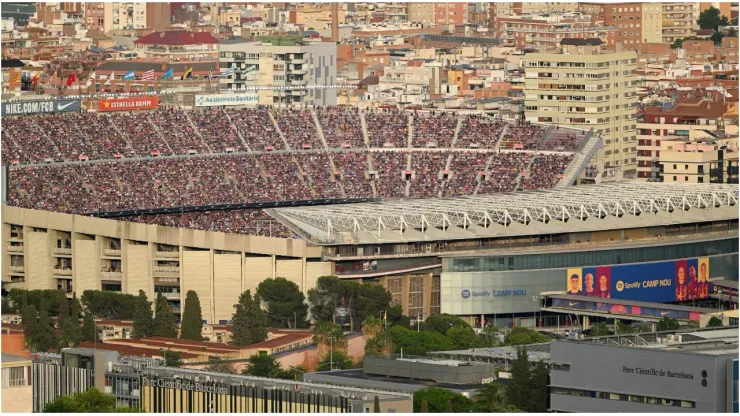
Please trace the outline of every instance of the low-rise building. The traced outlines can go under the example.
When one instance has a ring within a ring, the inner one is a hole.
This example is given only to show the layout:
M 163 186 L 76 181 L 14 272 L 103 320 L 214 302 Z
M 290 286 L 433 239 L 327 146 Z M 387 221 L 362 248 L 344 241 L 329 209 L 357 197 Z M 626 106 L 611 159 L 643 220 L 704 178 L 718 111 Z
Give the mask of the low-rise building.
M 599 39 L 606 45 L 615 46 L 615 39 L 616 27 L 598 24 L 594 24 L 590 19 L 571 15 L 546 15 L 542 14 L 524 17 L 501 18 L 497 19 L 494 29 L 494 35 L 500 38 L 504 47 L 514 47 L 518 49 L 532 49 L 543 51 L 559 46 L 561 40 L 565 38 L 584 39 Z
M 27 356 L 14 355 L 2 353 L 0 360 L 0 366 L 2 373 L 0 379 L 2 384 L 1 403 L 0 410 L 4 413 L 28 413 L 32 412 L 32 397 L 33 393 L 31 376 L 31 359 Z
M 725 183 L 738 184 L 738 163 L 737 138 L 734 138 L 734 148 L 708 143 L 686 143 L 670 141 L 662 142 L 659 160 L 659 165 L 662 171 L 661 175 L 664 182 L 701 183 Z
M 179 30 L 167 30 L 169 31 L 153 32 L 134 41 L 136 52 L 141 59 L 154 58 L 172 61 L 191 60 L 214 59 L 218 58 L 218 40 L 209 33 L 205 32 L 190 32 Z

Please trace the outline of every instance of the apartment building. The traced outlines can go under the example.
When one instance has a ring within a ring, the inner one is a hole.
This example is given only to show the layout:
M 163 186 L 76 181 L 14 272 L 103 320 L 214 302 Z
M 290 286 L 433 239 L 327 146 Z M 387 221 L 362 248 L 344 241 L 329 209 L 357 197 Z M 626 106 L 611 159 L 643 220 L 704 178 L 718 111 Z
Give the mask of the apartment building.
M 189 32 L 181 30 L 170 30 L 161 32 L 155 31 L 134 41 L 135 49 L 139 57 L 144 59 L 153 58 L 161 58 L 173 61 L 198 60 L 213 60 L 218 58 L 218 53 L 219 41 L 209 33 L 205 32 Z
M 420 23 L 426 25 L 436 24 L 435 2 L 421 2 L 419 3 L 407 3 L 407 21 L 411 23 Z
M 464 2 L 459 3 L 455 2 L 439 2 L 434 3 L 435 7 L 436 23 L 438 25 L 450 25 L 459 26 L 467 23 L 468 3 Z
M 579 39 L 599 39 L 605 44 L 613 46 L 616 32 L 616 28 L 612 26 L 594 25 L 590 19 L 577 17 L 573 15 L 548 15 L 540 14 L 525 18 L 516 17 L 506 18 L 498 18 L 494 27 L 494 36 L 500 39 L 503 47 L 514 47 L 518 49 L 534 49 L 542 51 L 558 47 L 562 39 L 570 38 Z
M 254 291 L 259 283 L 266 278 L 283 277 L 297 284 L 304 293 L 314 286 L 319 276 L 333 274 L 333 263 L 321 261 L 321 247 L 308 247 L 304 241 L 184 229 L 20 208 L 2 205 L 2 289 L 62 289 L 71 297 L 73 291 L 79 295 L 86 290 L 103 290 L 136 295 L 141 288 L 151 300 L 160 292 L 171 302 L 175 313 L 179 313 L 187 291 L 194 290 L 199 296 L 204 322 L 213 324 L 231 319 L 234 305 L 243 291 L 249 289 Z
M 668 2 L 666 3 L 656 3 L 662 5 L 662 42 L 671 44 L 677 40 L 692 36 L 698 27 L 699 9 L 699 3 L 683 2 Z
M 672 141 L 671 146 L 680 142 L 691 142 L 708 137 L 707 131 L 717 131 L 718 123 L 725 111 L 725 105 L 697 98 L 695 99 L 688 99 L 668 109 L 653 106 L 645 108 L 638 116 L 637 131 L 637 179 L 661 181 L 660 159 L 663 146 L 663 142 Z
M 636 2 L 609 3 L 597 2 L 589 3 L 579 3 L 578 10 L 585 15 L 589 15 L 594 23 L 599 22 L 606 26 L 615 26 L 614 42 L 621 42 L 628 48 L 644 43 L 662 43 L 663 10 L 660 3 Z
M 717 183 L 738 184 L 738 163 L 737 138 L 734 138 L 734 147 L 720 146 L 709 142 L 697 143 L 675 143 L 671 141 L 661 143 L 660 164 L 663 182 L 700 183 Z
M 239 39 L 221 41 L 219 58 L 221 72 L 235 67 L 235 73 L 227 77 L 220 78 L 221 88 L 228 91 L 242 91 L 263 87 L 258 92 L 259 104 L 268 105 L 290 104 L 311 105 L 337 105 L 336 88 L 306 88 L 310 86 L 331 86 L 336 84 L 336 66 L 337 44 L 332 42 L 304 41 L 301 37 L 271 36 L 264 36 L 258 42 Z
M 167 27 L 170 23 L 171 9 L 169 3 L 141 2 L 103 2 L 103 7 L 104 21 L 103 28 L 105 32 L 115 30 L 146 29 L 161 30 Z M 86 6 L 86 11 L 88 7 L 95 7 L 95 5 Z
M 637 110 L 636 73 L 636 51 L 624 51 L 619 43 L 615 49 L 602 48 L 603 42 L 598 39 L 562 39 L 559 50 L 526 54 L 521 64 L 525 70 L 525 113 L 528 121 L 550 123 L 587 130 L 592 128 L 603 137 L 605 146 L 603 152 L 605 169 L 619 171 L 623 177 L 634 177 L 636 173 L 636 114 Z
M 102 32 L 105 28 L 105 10 L 104 3 L 100 2 L 87 2 L 83 3 L 85 28 L 91 31 L 97 31 Z

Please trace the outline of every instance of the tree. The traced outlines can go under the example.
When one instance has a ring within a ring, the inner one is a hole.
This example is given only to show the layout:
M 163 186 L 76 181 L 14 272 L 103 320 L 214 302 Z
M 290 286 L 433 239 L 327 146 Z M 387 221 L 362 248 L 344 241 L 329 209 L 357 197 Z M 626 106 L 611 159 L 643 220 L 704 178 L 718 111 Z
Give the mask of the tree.
M 668 317 L 664 317 L 657 323 L 657 331 L 663 331 L 678 330 L 680 327 L 680 325 L 676 319 Z
M 466 324 L 462 325 L 454 326 L 448 330 L 446 336 L 454 345 L 454 349 L 459 350 L 474 348 L 486 347 L 488 344 L 485 339 L 475 334 L 473 328 Z
M 438 332 L 442 334 L 446 334 L 452 328 L 456 326 L 466 326 L 471 327 L 467 323 L 460 318 L 456 316 L 447 314 L 439 314 L 437 315 L 433 315 L 427 318 L 424 322 L 424 326 L 426 330 Z
M 429 409 L 428 402 L 425 398 L 424 400 L 422 400 L 420 408 L 419 413 L 429 413 Z
M 311 306 L 309 311 L 316 322 L 324 322 L 329 321 L 336 322 L 337 318 L 337 308 L 340 307 L 345 296 L 345 286 L 341 280 L 335 276 L 320 276 L 317 281 L 316 286 L 308 291 L 308 301 Z
M 727 37 L 737 37 L 738 35 L 738 34 L 737 30 L 733 27 L 732 27 L 730 28 L 729 28 L 726 34 Z M 734 23 L 734 25 L 737 25 L 737 23 Z
M 452 412 L 459 413 L 466 413 L 472 410 L 473 404 L 471 400 L 461 394 L 453 392 L 447 389 L 436 387 L 425 387 L 413 393 L 413 402 L 414 412 L 437 413 L 447 412 L 447 402 L 449 401 L 452 406 Z M 428 409 L 421 409 L 425 401 Z
M 474 407 L 473 411 L 479 413 L 484 413 L 493 412 L 504 404 L 504 398 L 502 394 L 502 386 L 498 383 L 487 383 L 477 390 L 474 396 Z
M 17 310 L 21 313 L 26 306 L 31 305 L 35 307 L 37 311 L 44 309 L 52 316 L 58 316 L 59 310 L 57 297 L 59 292 L 58 290 L 28 290 L 15 288 L 10 290 L 8 296 L 12 304 L 19 305 Z
M 279 328 L 295 328 L 299 327 L 304 328 L 308 326 L 307 317 L 308 307 L 305 303 L 305 297 L 296 283 L 289 281 L 281 276 L 275 279 L 269 278 L 263 281 L 258 285 L 256 293 L 267 307 L 267 314 L 269 326 Z
M 715 316 L 712 316 L 708 322 L 707 325 L 707 327 L 718 327 L 723 326 L 723 322 L 722 321 L 719 317 Z
M 235 306 L 235 311 L 232 318 L 232 331 L 231 344 L 238 346 L 248 346 L 265 340 L 267 336 L 267 317 L 265 312 L 261 308 L 258 294 L 252 297 L 250 289 L 241 294 L 238 302 Z
M 95 323 L 91 313 L 90 312 L 86 312 L 83 319 L 82 336 L 82 341 L 97 342 L 102 342 L 99 337 L 98 331 Z
M 725 35 L 724 33 L 715 31 L 710 37 L 710 40 L 716 45 L 720 45 Z
M 27 305 L 22 311 L 21 322 L 24 326 L 25 342 L 27 350 L 37 351 L 36 342 L 36 338 L 39 331 L 38 326 L 38 310 L 32 305 Z
M 313 340 L 317 345 L 318 355 L 322 358 L 330 349 L 344 351 L 347 346 L 347 341 L 341 328 L 339 325 L 331 322 L 323 322 L 316 326 L 314 333 Z
M 380 405 L 379 396 L 375 395 L 374 400 L 374 413 L 381 413 L 380 409 Z
M 362 333 L 367 339 L 371 339 L 377 336 L 383 329 L 383 325 L 382 321 L 378 318 L 373 316 L 370 316 L 365 319 L 362 324 Z
M 354 366 L 354 362 L 348 357 L 344 351 L 336 350 L 332 352 L 327 352 L 319 362 L 317 366 L 317 371 L 324 371 L 337 370 L 352 369 Z
M 445 413 L 453 413 L 454 411 L 453 407 L 452 402 L 451 400 L 447 400 L 445 407 Z
M 394 326 L 389 330 L 395 347 L 395 352 L 400 352 L 402 349 L 405 354 L 414 355 L 425 355 L 431 351 L 448 351 L 454 349 L 454 343 L 447 337 L 440 333 L 432 331 L 418 331 L 407 328 L 398 326 Z
M 164 358 L 166 366 L 171 367 L 179 367 L 183 364 L 182 353 L 168 349 L 160 349 L 160 352 Z
M 396 326 L 396 325 L 401 326 L 408 328 L 410 327 L 410 318 L 403 314 L 403 310 L 401 305 L 394 305 L 389 307 L 386 311 L 387 319 L 386 325 L 389 327 Z
M 156 303 L 156 314 L 154 318 L 154 328 L 153 335 L 162 337 L 175 338 L 177 337 L 177 324 L 175 315 L 174 315 L 172 307 L 160 291 L 157 296 Z
M 46 404 L 43 410 L 44 413 L 123 413 L 142 412 L 142 410 L 128 407 L 116 407 L 116 400 L 114 396 L 110 394 L 105 394 L 93 387 L 86 391 L 66 396 L 59 396 L 53 401 Z
M 57 290 L 55 302 L 57 307 L 57 327 L 61 329 L 65 324 L 69 316 L 69 303 L 66 296 L 65 292 L 61 290 Z
M 720 10 L 712 6 L 706 10 L 700 13 L 698 21 L 699 25 L 701 29 L 712 29 L 717 31 L 719 26 L 725 26 L 730 25 L 727 16 L 721 16 Z
M 82 295 L 81 300 L 84 307 L 95 316 L 104 319 L 114 319 L 125 320 L 134 319 L 134 314 L 136 307 L 137 297 L 130 294 L 124 294 L 107 291 L 85 290 Z
M 154 320 L 152 316 L 152 307 L 151 309 L 152 302 L 149 301 L 144 291 L 140 290 L 134 304 L 132 338 L 137 339 L 147 337 L 152 335 L 154 331 Z
M 530 392 L 529 407 L 525 409 L 531 413 L 546 413 L 548 409 L 549 389 L 548 391 L 549 379 L 549 372 L 544 362 L 540 361 L 536 365 L 530 376 Z
M 346 312 L 351 330 L 359 330 L 363 321 L 370 316 L 376 316 L 378 312 L 390 309 L 391 294 L 379 284 L 359 284 L 353 281 L 342 280 L 335 276 L 322 276 L 317 281 L 316 287 L 308 291 L 308 301 L 311 306 L 311 314 L 316 322 L 332 321 L 336 323 L 342 320 L 338 312 L 342 310 Z
M 182 315 L 180 339 L 186 339 L 200 341 L 203 339 L 202 334 L 203 323 L 202 322 L 202 311 L 199 299 L 197 294 L 195 291 L 189 290 L 186 295 L 186 297 L 183 314 Z
M 530 384 L 530 365 L 525 346 L 517 349 L 517 357 L 512 363 L 510 380 L 507 386 L 507 403 L 521 409 L 525 410 L 529 408 L 529 402 L 531 393 Z
M 60 347 L 63 348 L 78 345 L 82 338 L 82 334 L 79 322 L 79 303 L 75 295 L 73 295 L 68 316 L 63 321 L 59 326 L 62 330 L 60 338 Z M 67 315 L 61 310 L 65 307 L 60 306 L 60 317 L 64 314 Z M 66 294 L 65 296 L 65 303 L 66 301 Z
M 594 323 L 596 324 L 592 324 L 591 329 L 590 335 L 591 337 L 595 337 L 606 336 L 611 335 L 611 332 L 608 327 L 605 323 Z
M 629 334 L 634 332 L 634 330 L 630 325 L 626 324 L 621 321 L 618 320 L 617 323 L 616 328 L 616 332 L 619 334 Z
M 254 354 L 249 359 L 249 365 L 241 372 L 245 375 L 260 377 L 278 378 L 282 370 L 280 365 L 273 356 L 265 354 Z
M 481 338 L 485 341 L 485 345 L 488 346 L 493 347 L 497 346 L 501 343 L 501 339 L 499 333 L 499 329 L 496 327 L 487 327 L 482 330 L 481 334 Z
M 38 314 L 38 322 L 36 328 L 36 332 L 34 335 L 34 343 L 36 351 L 41 351 L 46 352 L 53 348 L 59 347 L 59 341 L 56 335 L 51 318 L 47 310 L 43 309 Z
M 380 355 L 387 356 L 393 353 L 394 349 L 394 343 L 390 331 L 384 329 L 373 338 L 366 341 L 365 348 L 365 356 Z
M 551 340 L 546 335 L 534 330 L 519 327 L 511 330 L 504 338 L 505 345 L 510 346 L 515 346 L 549 342 Z

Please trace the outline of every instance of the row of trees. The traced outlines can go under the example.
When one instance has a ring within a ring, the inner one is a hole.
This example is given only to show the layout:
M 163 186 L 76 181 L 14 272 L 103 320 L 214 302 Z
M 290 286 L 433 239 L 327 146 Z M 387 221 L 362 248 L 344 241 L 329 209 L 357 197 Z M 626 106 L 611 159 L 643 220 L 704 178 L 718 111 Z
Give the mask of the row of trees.
M 97 341 L 97 332 L 93 318 L 90 313 L 85 313 L 83 317 L 83 324 L 81 328 L 79 322 L 81 314 L 79 302 L 75 295 L 71 300 L 67 299 L 65 291 L 43 291 L 47 292 L 53 292 L 53 298 L 47 293 L 40 294 L 38 290 L 31 299 L 34 303 L 38 302 L 38 307 L 27 302 L 28 297 L 21 297 L 19 302 L 16 306 L 16 310 L 20 310 L 21 322 L 25 327 L 25 337 L 26 347 L 32 351 L 47 351 L 51 349 L 59 349 L 78 345 L 82 341 Z M 56 328 L 50 311 L 56 311 Z

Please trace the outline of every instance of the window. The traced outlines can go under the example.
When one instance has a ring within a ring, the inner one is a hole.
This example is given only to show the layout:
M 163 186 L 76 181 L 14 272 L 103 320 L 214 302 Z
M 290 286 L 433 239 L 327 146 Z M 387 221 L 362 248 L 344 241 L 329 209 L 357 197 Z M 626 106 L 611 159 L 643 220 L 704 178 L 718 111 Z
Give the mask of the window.
M 2 369 L 2 384 L 3 388 L 18 387 L 27 385 L 26 378 L 26 367 L 10 367 Z

